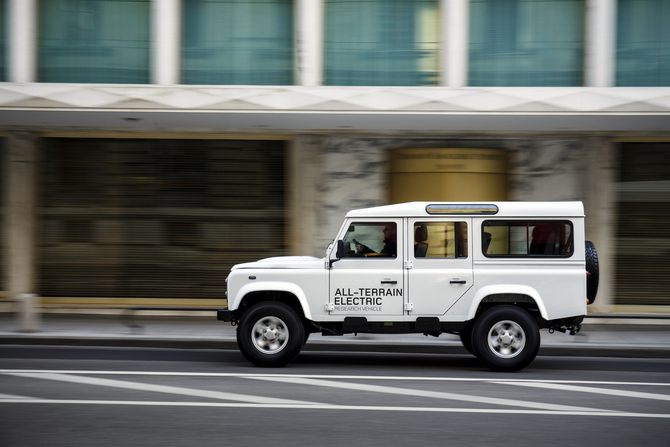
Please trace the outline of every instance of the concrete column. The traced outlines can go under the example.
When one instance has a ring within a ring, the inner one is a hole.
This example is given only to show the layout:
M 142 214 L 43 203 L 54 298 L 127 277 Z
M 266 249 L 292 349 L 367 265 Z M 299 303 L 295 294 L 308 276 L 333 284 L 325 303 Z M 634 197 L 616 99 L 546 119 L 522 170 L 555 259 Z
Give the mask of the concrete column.
M 33 133 L 11 132 L 6 137 L 5 199 L 6 218 L 5 222 L 6 260 L 6 276 L 7 288 L 10 299 L 19 299 L 19 331 L 36 331 L 39 325 L 39 314 L 36 297 L 32 295 L 35 291 L 36 212 L 36 182 L 37 138 Z
M 614 287 L 615 238 L 617 223 L 617 199 L 614 186 L 616 181 L 617 167 L 614 144 L 607 138 L 593 137 L 587 139 L 584 146 L 587 150 L 584 159 L 585 168 L 583 172 L 583 190 L 582 194 L 586 217 L 586 239 L 593 242 L 597 250 L 599 261 L 599 286 L 595 303 L 588 307 L 589 313 L 607 313 L 612 311 Z
M 585 74 L 584 72 L 585 86 L 592 87 L 610 87 L 615 85 L 615 56 L 616 34 L 616 12 L 617 0 L 587 0 L 585 23 L 586 27 L 584 59 Z
M 8 10 L 8 81 L 20 83 L 37 82 L 37 0 L 10 0 L 7 2 Z
M 440 22 L 440 38 L 441 42 L 439 62 L 440 66 L 440 84 L 449 87 L 467 87 L 468 77 L 469 7 L 468 0 L 440 0 L 439 6 Z
M 320 257 L 324 256 L 326 247 L 320 244 L 320 230 L 322 226 L 319 220 L 319 213 L 322 208 L 321 199 L 322 159 L 321 154 L 322 138 L 315 136 L 306 136 L 302 135 L 294 138 L 289 144 L 289 150 L 287 167 L 288 205 L 288 245 L 291 255 L 308 255 Z
M 295 84 L 303 86 L 318 86 L 323 84 L 324 42 L 324 26 L 325 20 L 323 0 L 295 0 L 295 28 L 294 37 L 295 41 L 294 50 L 294 62 Z
M 180 80 L 181 21 L 181 0 L 152 0 L 151 9 L 152 37 L 152 52 L 151 77 L 152 83 L 162 85 L 172 85 L 179 84 Z

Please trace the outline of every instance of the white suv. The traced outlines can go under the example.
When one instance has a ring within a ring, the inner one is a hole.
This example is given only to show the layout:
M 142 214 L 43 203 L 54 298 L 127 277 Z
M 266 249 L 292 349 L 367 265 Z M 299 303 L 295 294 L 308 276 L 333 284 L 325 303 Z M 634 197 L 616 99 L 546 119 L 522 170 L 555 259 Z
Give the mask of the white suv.
M 529 365 L 537 354 L 540 343 L 539 329 L 560 330 L 573 335 L 579 331 L 588 303 L 594 302 L 598 280 L 598 266 L 595 248 L 584 237 L 584 210 L 581 202 L 534 202 L 458 203 L 414 202 L 350 211 L 334 241 L 327 247 L 325 258 L 305 257 L 277 257 L 234 266 L 227 280 L 228 309 L 218 311 L 217 318 L 237 325 L 237 339 L 240 350 L 249 361 L 259 366 L 282 366 L 295 359 L 311 332 L 334 336 L 349 333 L 374 333 L 379 334 L 420 333 L 435 336 L 445 333 L 458 334 L 467 350 L 495 371 L 517 371 Z

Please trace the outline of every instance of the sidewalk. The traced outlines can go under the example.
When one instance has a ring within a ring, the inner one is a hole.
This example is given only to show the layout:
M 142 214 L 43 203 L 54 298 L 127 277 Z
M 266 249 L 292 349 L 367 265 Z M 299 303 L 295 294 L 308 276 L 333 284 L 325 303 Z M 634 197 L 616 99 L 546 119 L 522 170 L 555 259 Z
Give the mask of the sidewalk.
M 0 344 L 38 345 L 102 346 L 170 348 L 191 349 L 238 349 L 235 336 L 235 328 L 228 323 L 217 321 L 215 312 L 199 312 L 194 314 L 175 316 L 154 316 L 138 315 L 129 320 L 121 315 L 107 315 L 43 314 L 39 331 L 31 333 L 17 332 L 17 317 L 11 313 L 0 313 Z M 549 334 L 547 330 L 541 331 L 542 341 L 539 355 L 653 358 L 670 358 L 670 320 L 653 320 L 652 324 L 636 324 L 635 320 L 613 318 L 605 320 L 586 319 L 580 333 L 574 336 L 559 333 Z M 390 335 L 364 334 L 326 337 L 313 333 L 302 350 L 309 351 L 409 352 L 415 353 L 466 354 L 457 335 L 444 334 L 438 338 L 415 334 Z

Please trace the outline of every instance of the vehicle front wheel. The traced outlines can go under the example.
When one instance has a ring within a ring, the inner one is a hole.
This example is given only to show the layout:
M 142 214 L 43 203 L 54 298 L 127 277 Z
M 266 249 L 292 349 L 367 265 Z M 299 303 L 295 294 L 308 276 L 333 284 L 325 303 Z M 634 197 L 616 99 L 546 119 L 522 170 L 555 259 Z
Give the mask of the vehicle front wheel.
M 495 371 L 512 372 L 521 370 L 530 364 L 536 357 L 540 344 L 539 328 L 534 319 L 524 310 L 514 306 L 502 305 L 488 310 L 481 315 L 473 328 L 472 335 L 472 345 L 474 353 L 483 364 Z
M 300 318 L 292 308 L 282 303 L 274 302 L 266 302 L 255 305 L 243 315 L 237 330 L 237 340 L 240 350 L 247 360 L 257 366 L 268 367 L 280 367 L 286 365 L 298 355 L 303 345 L 305 338 L 305 330 Z

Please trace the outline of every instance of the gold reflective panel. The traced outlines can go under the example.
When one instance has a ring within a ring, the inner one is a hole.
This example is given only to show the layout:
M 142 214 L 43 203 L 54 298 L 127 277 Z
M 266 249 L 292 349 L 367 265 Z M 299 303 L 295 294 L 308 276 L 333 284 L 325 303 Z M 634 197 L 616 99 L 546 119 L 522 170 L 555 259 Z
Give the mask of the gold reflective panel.
M 416 201 L 462 202 L 503 201 L 507 200 L 507 151 L 498 149 L 446 148 L 397 149 L 390 153 L 390 186 L 389 203 L 398 203 Z

